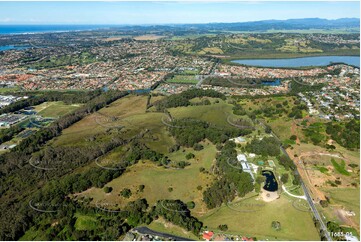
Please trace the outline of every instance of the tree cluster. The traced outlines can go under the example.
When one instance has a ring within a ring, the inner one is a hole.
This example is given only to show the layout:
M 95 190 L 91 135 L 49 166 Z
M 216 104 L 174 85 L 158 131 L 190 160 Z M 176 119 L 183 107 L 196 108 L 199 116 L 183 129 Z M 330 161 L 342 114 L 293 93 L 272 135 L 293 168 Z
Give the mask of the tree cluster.
M 158 111 L 161 111 L 166 109 L 167 108 L 177 107 L 184 106 L 189 106 L 193 104 L 189 101 L 192 99 L 198 97 L 209 97 L 220 98 L 224 100 L 226 99 L 225 95 L 211 89 L 207 90 L 192 88 L 194 89 L 189 89 L 183 92 L 178 94 L 174 94 L 166 98 L 166 99 L 155 102 L 154 105 Z
M 253 139 L 250 143 L 247 144 L 245 148 L 247 152 L 252 153 L 254 153 L 258 155 L 267 156 L 278 156 L 280 153 L 280 144 L 278 140 L 276 138 L 272 137 L 266 137 L 261 140 L 257 139 Z
M 243 172 L 241 166 L 237 167 L 236 164 L 232 164 L 236 159 L 237 153 L 235 149 L 235 143 L 233 142 L 227 141 L 223 147 L 221 151 L 217 156 L 216 161 L 217 172 L 219 179 L 215 181 L 212 185 L 203 192 L 203 199 L 206 204 L 208 208 L 213 208 L 218 207 L 222 204 L 233 200 L 236 195 L 243 196 L 254 189 L 253 181 L 251 176 L 249 173 Z

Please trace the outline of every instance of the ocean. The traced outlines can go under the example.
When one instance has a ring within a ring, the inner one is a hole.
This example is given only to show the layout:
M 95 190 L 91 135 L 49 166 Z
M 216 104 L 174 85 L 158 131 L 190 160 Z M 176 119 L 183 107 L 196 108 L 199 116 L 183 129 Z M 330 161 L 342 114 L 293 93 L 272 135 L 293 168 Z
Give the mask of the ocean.
M 60 32 L 79 31 L 92 30 L 103 29 L 107 29 L 112 27 L 116 27 L 117 26 L 107 25 L 0 25 L 0 34 L 4 35 L 5 34 L 22 34 L 41 33 Z

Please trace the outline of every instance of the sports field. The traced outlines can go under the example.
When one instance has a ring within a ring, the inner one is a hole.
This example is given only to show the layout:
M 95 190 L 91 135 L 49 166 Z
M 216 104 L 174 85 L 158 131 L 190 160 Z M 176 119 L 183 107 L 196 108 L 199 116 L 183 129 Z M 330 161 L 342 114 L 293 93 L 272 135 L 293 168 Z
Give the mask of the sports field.
M 197 81 L 194 75 L 176 75 L 171 79 L 167 80 L 168 83 L 175 83 L 190 84 L 194 84 L 198 83 L 198 79 Z

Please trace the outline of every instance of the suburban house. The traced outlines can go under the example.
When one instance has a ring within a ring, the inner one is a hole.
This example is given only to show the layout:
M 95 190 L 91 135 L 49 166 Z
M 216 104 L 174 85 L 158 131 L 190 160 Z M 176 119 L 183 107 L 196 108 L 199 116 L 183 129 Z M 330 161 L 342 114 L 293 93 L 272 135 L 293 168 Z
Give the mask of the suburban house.
M 212 231 L 204 231 L 203 234 L 203 239 L 207 240 L 205 241 L 210 241 L 212 238 L 214 234 Z

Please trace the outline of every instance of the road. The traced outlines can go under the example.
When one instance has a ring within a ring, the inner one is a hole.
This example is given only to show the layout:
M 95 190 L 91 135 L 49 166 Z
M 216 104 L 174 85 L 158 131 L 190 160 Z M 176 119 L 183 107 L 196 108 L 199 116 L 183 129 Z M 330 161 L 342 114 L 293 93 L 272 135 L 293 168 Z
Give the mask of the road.
M 219 64 L 219 61 L 217 61 L 215 65 L 212 68 L 208 75 L 199 75 L 198 74 L 197 79 L 199 79 L 198 83 L 196 84 L 196 88 L 200 88 L 203 82 L 203 80 L 207 78 L 208 77 L 214 76 L 214 73 L 217 68 Z
M 154 231 L 146 227 L 136 227 L 138 228 L 134 228 L 133 230 L 140 234 L 156 236 L 161 237 L 168 239 L 170 238 L 174 240 L 175 241 L 193 241 L 193 240 L 186 238 L 181 237 L 172 235 L 165 233 Z
M 314 216 L 319 222 L 320 223 L 320 227 L 324 232 L 324 234 L 328 241 L 332 241 L 332 239 L 322 218 L 319 213 L 311 197 L 307 188 L 301 178 L 297 169 L 297 167 L 294 172 L 295 175 L 300 177 L 300 183 L 308 202 L 309 206 L 310 206 Z M 283 154 L 293 161 L 284 148 L 281 142 L 280 148 Z M 272 132 L 270 133 L 279 141 L 281 140 Z M 260 123 L 264 128 L 265 126 L 262 122 L 258 120 L 259 124 Z
M 305 195 L 313 213 L 315 218 L 319 221 L 320 224 L 320 228 L 324 231 L 324 234 L 328 241 L 332 241 L 332 239 L 328 231 L 327 232 L 327 228 L 314 203 L 312 197 L 311 197 L 307 188 L 301 178 L 297 169 L 297 167 L 294 172 L 294 174 L 298 176 L 300 179 L 300 183 Z M 281 150 L 288 158 L 292 160 L 289 156 L 288 154 L 282 146 L 281 144 Z

